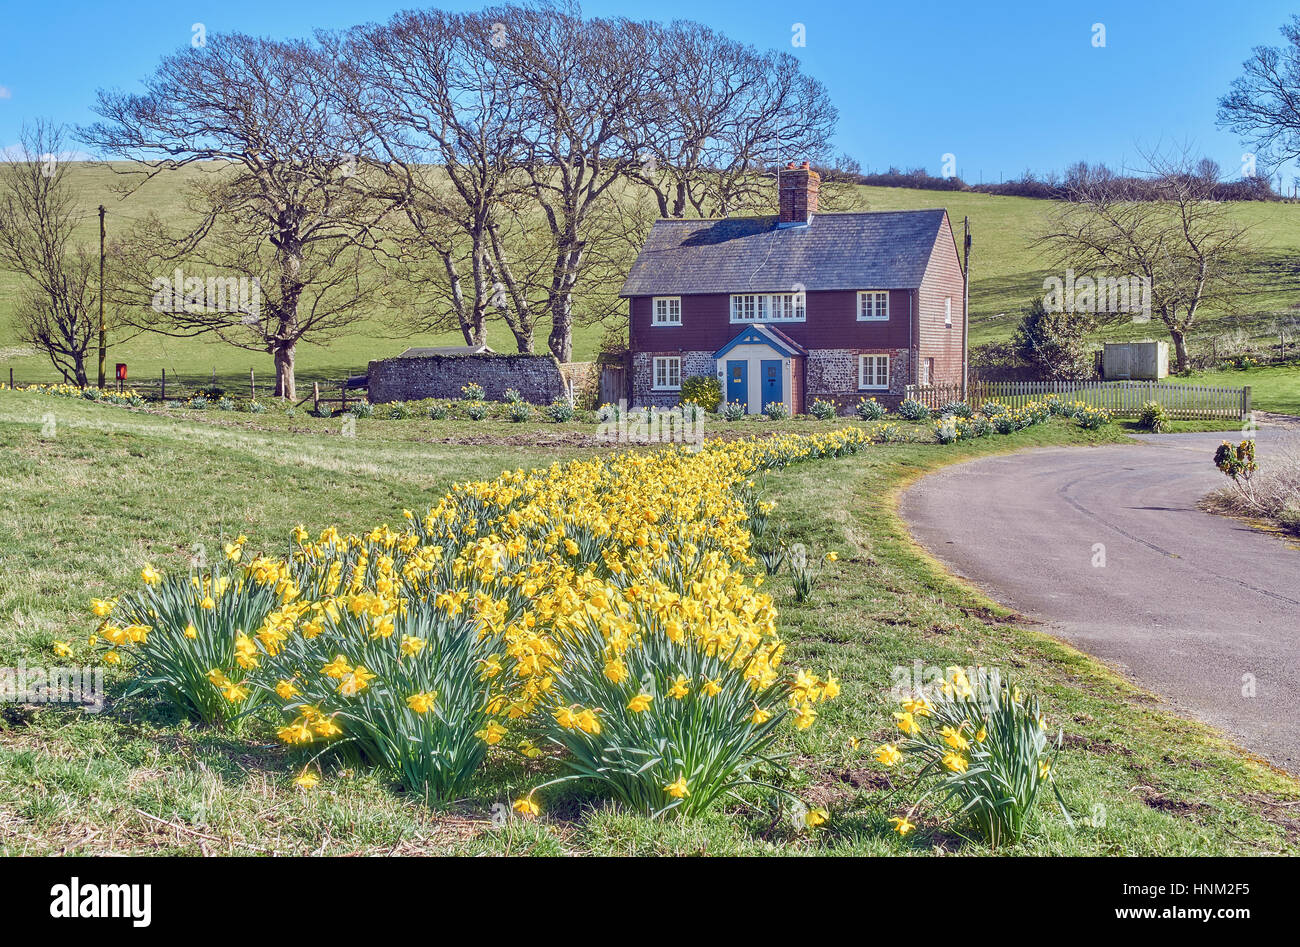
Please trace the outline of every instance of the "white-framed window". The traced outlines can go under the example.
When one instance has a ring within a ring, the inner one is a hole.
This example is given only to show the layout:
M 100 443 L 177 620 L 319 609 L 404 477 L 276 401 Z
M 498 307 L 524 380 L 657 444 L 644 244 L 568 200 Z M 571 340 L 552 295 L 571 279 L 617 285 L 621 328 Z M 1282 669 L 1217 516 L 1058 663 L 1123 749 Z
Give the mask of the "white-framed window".
M 858 308 L 857 317 L 858 321 L 887 321 L 889 317 L 889 295 L 887 291 L 859 291 L 858 296 Z
M 652 325 L 681 326 L 681 298 L 676 296 L 669 297 L 652 297 Z
M 681 390 L 681 357 L 654 357 L 652 370 L 653 388 L 657 390 Z
M 859 355 L 859 389 L 889 389 L 889 355 Z
M 945 327 L 952 328 L 952 300 L 950 296 L 945 298 Z
M 777 294 L 736 294 L 731 296 L 731 311 L 730 322 L 735 323 L 764 322 L 799 322 L 806 321 L 806 301 L 804 293 L 779 293 Z

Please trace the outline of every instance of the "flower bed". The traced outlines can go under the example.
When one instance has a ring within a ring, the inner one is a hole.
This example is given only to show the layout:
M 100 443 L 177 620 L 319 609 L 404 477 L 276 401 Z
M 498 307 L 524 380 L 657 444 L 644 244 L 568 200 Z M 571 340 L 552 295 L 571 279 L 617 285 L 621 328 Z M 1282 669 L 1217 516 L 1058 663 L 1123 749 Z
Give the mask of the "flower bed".
M 363 535 L 295 530 L 292 557 L 245 559 L 242 542 L 228 544 L 224 563 L 186 575 L 166 576 L 146 567 L 143 588 L 91 607 L 102 620 L 93 640 L 108 662 L 126 661 L 140 687 L 154 690 L 192 716 L 223 727 L 258 714 L 274 721 L 283 742 L 312 753 L 338 753 L 383 767 L 434 805 L 462 796 L 490 747 L 512 745 L 527 757 L 542 755 L 533 737 L 546 737 L 565 770 L 549 781 L 582 780 L 648 814 L 701 811 L 753 778 L 756 768 L 781 766 L 770 750 L 779 726 L 811 727 L 819 704 L 839 693 L 835 677 L 784 668 L 775 606 L 753 577 L 747 502 L 752 474 L 807 459 L 848 454 L 888 435 L 855 426 L 823 434 L 707 443 L 703 450 L 621 454 L 457 485 L 423 517 L 407 511 L 404 528 L 378 527 Z M 534 811 L 532 796 L 519 801 L 519 812 Z

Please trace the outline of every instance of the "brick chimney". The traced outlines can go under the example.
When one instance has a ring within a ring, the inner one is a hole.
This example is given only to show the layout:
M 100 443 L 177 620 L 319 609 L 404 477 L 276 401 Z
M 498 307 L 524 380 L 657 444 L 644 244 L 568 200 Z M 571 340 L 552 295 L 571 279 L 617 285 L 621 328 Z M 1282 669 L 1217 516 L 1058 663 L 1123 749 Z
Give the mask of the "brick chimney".
M 806 225 L 818 211 L 818 204 L 820 177 L 816 171 L 812 170 L 808 161 L 804 161 L 801 167 L 797 167 L 792 161 L 779 173 L 778 179 L 779 199 L 779 226 L 785 227 Z

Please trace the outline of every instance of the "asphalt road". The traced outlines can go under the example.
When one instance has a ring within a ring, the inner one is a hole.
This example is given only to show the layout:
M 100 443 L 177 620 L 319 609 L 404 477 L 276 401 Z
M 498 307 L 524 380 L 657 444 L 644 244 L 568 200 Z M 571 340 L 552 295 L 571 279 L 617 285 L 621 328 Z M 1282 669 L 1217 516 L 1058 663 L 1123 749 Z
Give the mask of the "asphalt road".
M 1184 714 L 1223 729 L 1240 744 L 1292 772 L 1300 772 L 1300 550 L 1296 544 L 1197 508 L 1197 499 L 1226 481 L 1210 461 L 1215 448 L 1228 434 L 1181 434 L 1143 437 L 1143 445 L 1041 449 L 965 462 L 923 478 L 902 498 L 901 512 L 917 541 L 956 574 L 970 580 L 996 600 L 1048 625 L 1046 630 L 1110 664 Z M 1300 440 L 1300 432 L 1263 427 L 1256 436 L 1261 460 L 1281 439 Z

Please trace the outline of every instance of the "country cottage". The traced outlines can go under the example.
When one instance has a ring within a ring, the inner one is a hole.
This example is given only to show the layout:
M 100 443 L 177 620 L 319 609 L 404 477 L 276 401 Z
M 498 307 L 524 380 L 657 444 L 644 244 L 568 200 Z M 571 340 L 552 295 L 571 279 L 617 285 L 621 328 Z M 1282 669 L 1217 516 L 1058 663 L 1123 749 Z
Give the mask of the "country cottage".
M 791 164 L 779 173 L 779 214 L 774 217 L 739 217 L 710 220 L 657 220 L 620 293 L 630 301 L 630 401 L 637 406 L 678 404 L 682 380 L 693 375 L 716 375 L 726 400 L 739 402 L 753 415 L 770 402 L 783 402 L 792 413 L 804 412 L 815 399 L 833 401 L 842 411 L 866 396 L 892 407 L 903 399 L 906 384 L 961 385 L 965 314 L 962 265 L 946 210 L 818 214 L 819 175 L 805 162 L 801 168 Z

